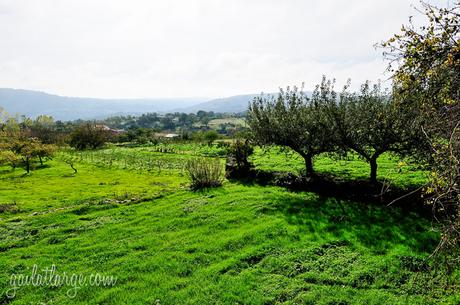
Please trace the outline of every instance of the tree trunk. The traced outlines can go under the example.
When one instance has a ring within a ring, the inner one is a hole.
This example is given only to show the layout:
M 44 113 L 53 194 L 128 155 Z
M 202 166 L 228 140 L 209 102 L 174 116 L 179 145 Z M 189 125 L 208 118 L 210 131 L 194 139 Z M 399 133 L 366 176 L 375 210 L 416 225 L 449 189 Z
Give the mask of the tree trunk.
M 39 159 L 40 165 L 43 165 L 43 161 L 41 156 L 39 156 Z
M 378 156 L 372 156 L 369 161 L 371 170 L 370 173 L 370 182 L 374 184 L 378 183 L 377 182 L 377 169 L 378 165 L 377 164 L 377 160 Z
M 69 163 L 70 167 L 73 169 L 75 173 L 77 173 L 77 169 L 75 168 L 73 163 Z
M 305 161 L 306 171 L 307 176 L 314 176 L 315 174 L 313 166 L 313 156 L 310 154 L 302 154 L 302 158 L 303 157 Z
M 291 145 L 291 148 L 303 158 L 305 162 L 306 175 L 309 176 L 314 176 L 315 174 L 313 166 L 313 156 L 315 156 L 311 153 L 306 153 L 302 150 L 301 149 L 293 148 Z
M 30 161 L 28 157 L 25 162 L 26 162 L 26 170 L 28 174 L 30 171 Z

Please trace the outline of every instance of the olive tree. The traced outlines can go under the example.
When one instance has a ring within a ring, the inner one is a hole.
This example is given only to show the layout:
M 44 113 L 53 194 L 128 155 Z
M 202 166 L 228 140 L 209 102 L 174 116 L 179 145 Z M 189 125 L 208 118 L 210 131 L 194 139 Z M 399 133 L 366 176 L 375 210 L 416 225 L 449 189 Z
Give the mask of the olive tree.
M 318 86 L 312 98 L 310 98 L 301 90 L 296 87 L 293 88 L 281 89 L 277 96 L 263 95 L 255 98 L 249 107 L 247 118 L 247 123 L 252 133 L 254 142 L 260 145 L 277 145 L 290 148 L 304 159 L 306 172 L 310 176 L 314 175 L 313 160 L 314 156 L 324 152 L 332 151 L 334 148 L 334 133 L 324 114 L 325 106 L 324 98 L 335 100 L 336 95 L 330 82 L 327 86 Z

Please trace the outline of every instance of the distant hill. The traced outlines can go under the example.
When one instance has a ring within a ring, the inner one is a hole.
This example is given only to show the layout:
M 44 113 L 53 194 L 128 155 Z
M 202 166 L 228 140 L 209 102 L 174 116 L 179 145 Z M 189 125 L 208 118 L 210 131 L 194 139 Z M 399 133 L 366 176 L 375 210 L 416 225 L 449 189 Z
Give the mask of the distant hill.
M 246 95 L 241 95 L 222 98 L 212 100 L 188 107 L 180 109 L 178 110 L 189 113 L 194 113 L 200 110 L 206 111 L 210 111 L 224 113 L 238 113 L 246 111 L 250 102 L 255 98 L 253 97 L 259 96 L 259 94 L 250 94 Z
M 249 94 L 245 95 L 240 95 L 222 98 L 210 100 L 199 104 L 184 108 L 178 110 L 186 113 L 190 112 L 195 113 L 200 110 L 217 112 L 224 113 L 239 113 L 244 112 L 248 109 L 249 103 L 253 101 L 254 98 L 262 94 Z M 305 91 L 305 94 L 309 97 L 313 96 L 311 91 Z M 264 96 L 277 95 L 277 93 L 265 93 Z
M 41 114 L 50 115 L 59 120 L 93 119 L 106 117 L 116 115 L 125 115 L 129 114 L 136 115 L 148 112 L 167 112 L 177 108 L 188 107 L 203 102 L 203 99 L 191 98 L 163 98 L 141 99 L 106 99 L 66 97 L 35 91 L 16 89 L 0 88 L 0 106 L 13 115 L 17 114 L 35 117 Z
M 44 114 L 53 116 L 57 120 L 96 119 L 103 119 L 111 116 L 122 115 L 139 115 L 143 113 L 154 112 L 160 113 L 175 112 L 195 113 L 200 110 L 211 111 L 218 113 L 238 113 L 246 111 L 249 103 L 260 94 L 251 94 L 234 96 L 209 100 L 197 98 L 157 98 L 135 99 L 107 99 L 68 97 L 61 96 L 35 91 L 18 89 L 0 88 L 0 106 L 13 115 L 19 114 L 34 118 L 39 115 Z

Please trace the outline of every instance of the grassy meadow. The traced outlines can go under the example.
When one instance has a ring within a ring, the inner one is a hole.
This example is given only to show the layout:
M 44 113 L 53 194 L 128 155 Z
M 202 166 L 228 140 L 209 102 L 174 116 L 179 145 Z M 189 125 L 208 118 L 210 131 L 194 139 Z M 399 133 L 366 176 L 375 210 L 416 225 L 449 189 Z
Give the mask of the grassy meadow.
M 224 181 L 223 187 L 195 192 L 190 191 L 184 169 L 185 162 L 195 156 L 220 157 L 224 166 L 222 147 L 194 144 L 162 144 L 157 146 L 115 147 L 86 152 L 62 151 L 51 161 L 27 174 L 21 169 L 0 168 L 0 304 L 458 304 L 460 273 L 455 271 L 450 278 L 432 271 L 428 258 L 436 246 L 439 236 L 431 230 L 431 222 L 415 213 L 402 212 L 397 208 L 342 200 L 306 192 L 291 192 L 284 188 Z M 116 284 L 111 286 L 65 285 L 54 287 L 11 284 L 11 274 L 30 274 L 34 265 L 41 269 L 55 265 L 58 273 L 88 275 L 97 273 L 116 277 Z M 426 173 L 409 164 L 385 154 L 379 161 L 379 178 L 401 186 L 423 185 L 426 181 Z M 369 171 L 367 163 L 353 156 L 346 160 L 339 160 L 322 155 L 314 161 L 318 172 L 334 174 L 344 179 L 366 179 Z M 302 159 L 274 148 L 269 150 L 257 149 L 252 160 L 259 169 L 297 172 L 303 168 Z M 73 160 L 77 173 L 65 162 L 69 158 Z M 14 299 L 7 296 L 14 291 Z
M 242 118 L 226 118 L 224 119 L 214 119 L 209 122 L 209 126 L 217 129 L 220 125 L 225 124 L 232 124 L 236 126 L 246 126 L 246 123 L 244 119 Z

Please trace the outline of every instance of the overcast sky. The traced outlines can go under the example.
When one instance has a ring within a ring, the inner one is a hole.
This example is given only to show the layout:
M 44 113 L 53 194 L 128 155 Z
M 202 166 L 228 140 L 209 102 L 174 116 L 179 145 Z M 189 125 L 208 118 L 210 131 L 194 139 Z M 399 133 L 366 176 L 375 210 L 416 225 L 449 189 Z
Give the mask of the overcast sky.
M 168 0 L 0 0 L 0 87 L 24 88 L 71 96 L 102 97 L 218 97 L 247 93 L 272 92 L 283 86 L 305 83 L 307 89 L 313 88 L 323 74 L 337 79 L 340 85 L 350 77 L 355 85 L 366 79 L 385 79 L 390 76 L 384 73 L 386 65 L 381 56 L 382 50 L 375 50 L 374 44 L 390 37 L 416 12 L 411 6 L 419 2 L 410 0 Z M 434 0 L 429 2 L 447 4 L 447 0 Z

